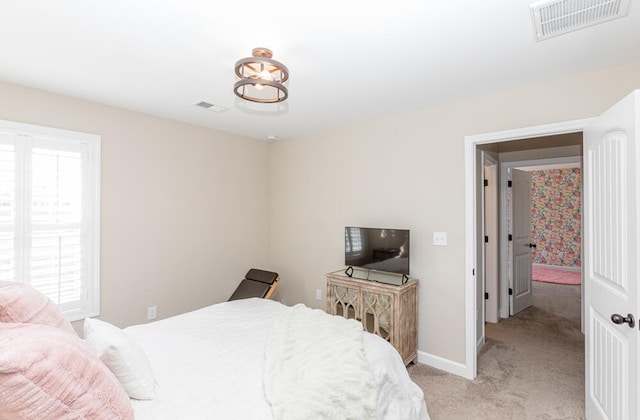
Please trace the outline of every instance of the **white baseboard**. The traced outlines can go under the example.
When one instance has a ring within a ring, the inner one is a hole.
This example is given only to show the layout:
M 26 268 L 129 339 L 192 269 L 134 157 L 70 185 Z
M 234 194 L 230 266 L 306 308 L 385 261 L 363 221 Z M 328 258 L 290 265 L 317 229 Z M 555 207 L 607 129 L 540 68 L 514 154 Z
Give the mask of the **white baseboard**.
M 422 363 L 440 370 L 466 378 L 466 367 L 463 363 L 456 362 L 437 356 L 422 351 L 418 351 L 418 356 L 417 358 L 419 363 Z
M 567 271 L 581 272 L 581 267 L 575 267 L 561 266 L 544 264 L 534 263 L 532 265 L 533 267 L 544 268 L 549 268 Z

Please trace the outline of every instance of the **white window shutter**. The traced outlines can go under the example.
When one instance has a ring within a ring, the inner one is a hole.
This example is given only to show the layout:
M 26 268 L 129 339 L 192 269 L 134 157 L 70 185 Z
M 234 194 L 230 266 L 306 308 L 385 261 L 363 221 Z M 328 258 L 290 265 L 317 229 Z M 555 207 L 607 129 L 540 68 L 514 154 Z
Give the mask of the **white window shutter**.
M 81 304 L 84 294 L 83 280 L 87 275 L 83 253 L 82 226 L 83 154 L 79 152 L 71 152 L 34 147 L 31 152 L 30 225 L 30 260 L 27 267 L 31 284 L 64 309 L 65 305 Z
M 14 232 L 14 227 L 16 211 L 16 157 L 15 148 L 13 144 L 13 139 L 6 135 L 0 135 L 0 180 L 0 280 L 13 280 L 15 275 L 16 263 Z
M 0 279 L 13 280 L 28 283 L 51 299 L 72 321 L 99 314 L 99 152 L 100 140 L 98 136 L 0 121 Z

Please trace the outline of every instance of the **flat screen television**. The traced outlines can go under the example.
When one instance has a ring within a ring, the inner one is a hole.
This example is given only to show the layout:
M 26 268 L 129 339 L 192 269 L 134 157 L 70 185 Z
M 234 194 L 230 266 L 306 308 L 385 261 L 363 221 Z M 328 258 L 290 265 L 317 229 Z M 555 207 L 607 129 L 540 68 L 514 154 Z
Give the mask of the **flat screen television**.
M 409 230 L 379 228 L 345 227 L 345 266 L 395 273 L 399 273 L 409 277 L 409 261 L 410 235 Z

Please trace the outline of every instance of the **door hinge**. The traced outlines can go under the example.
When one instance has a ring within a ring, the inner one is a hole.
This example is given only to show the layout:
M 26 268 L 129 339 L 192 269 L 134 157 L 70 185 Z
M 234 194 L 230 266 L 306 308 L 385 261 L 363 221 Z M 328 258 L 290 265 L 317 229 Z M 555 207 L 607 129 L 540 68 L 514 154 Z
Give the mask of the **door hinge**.
M 488 300 L 489 298 L 489 293 L 487 292 L 485 292 L 485 300 Z
M 510 180 L 508 180 L 508 187 L 512 187 L 512 181 Z
M 512 234 L 508 234 L 508 241 L 512 241 L 513 239 L 513 238 Z
M 489 237 L 487 236 L 484 237 L 484 242 L 487 243 L 489 242 Z
M 513 295 L 513 289 L 511 288 L 509 288 L 509 294 L 510 296 Z
M 486 179 L 484 179 L 484 185 L 486 188 L 489 184 L 488 180 Z
M 475 269 L 472 269 L 472 275 L 475 275 Z

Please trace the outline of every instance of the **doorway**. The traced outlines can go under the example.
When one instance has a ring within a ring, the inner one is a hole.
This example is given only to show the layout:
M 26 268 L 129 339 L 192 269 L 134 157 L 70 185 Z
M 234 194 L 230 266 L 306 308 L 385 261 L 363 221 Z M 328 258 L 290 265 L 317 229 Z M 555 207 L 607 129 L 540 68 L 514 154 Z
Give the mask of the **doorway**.
M 583 132 L 584 157 L 584 268 L 585 372 L 585 400 L 587 419 L 638 418 L 637 393 L 638 389 L 640 342 L 635 320 L 640 307 L 637 255 L 640 239 L 637 229 L 640 212 L 637 207 L 638 187 L 640 179 L 637 163 L 640 158 L 640 90 L 634 90 L 596 118 L 467 137 L 465 141 L 466 253 L 465 263 L 467 269 L 465 299 L 467 304 L 466 319 L 466 360 L 465 373 L 470 380 L 477 375 L 477 357 L 475 353 L 475 267 L 483 262 L 475 259 L 477 228 L 474 217 L 477 213 L 477 200 L 474 194 L 477 177 L 475 155 L 478 145 L 543 136 Z
M 564 407 L 555 412 L 552 407 L 545 414 L 571 417 L 583 414 L 585 385 L 584 374 L 584 336 L 581 332 L 582 322 L 582 289 L 580 285 L 567 285 L 534 281 L 535 263 L 551 263 L 555 266 L 574 263 L 581 264 L 581 230 L 582 220 L 581 201 L 582 183 L 581 178 L 582 132 L 558 137 L 556 141 L 567 143 L 562 148 L 544 148 L 545 155 L 568 154 L 574 149 L 575 156 L 549 157 L 542 159 L 502 161 L 500 165 L 501 211 L 499 218 L 503 235 L 499 236 L 507 255 L 501 255 L 506 274 L 502 277 L 511 279 L 511 284 L 502 284 L 503 308 L 499 323 L 491 323 L 488 316 L 485 320 L 485 346 L 477 356 L 479 379 L 498 374 L 504 375 L 513 388 L 530 395 L 537 395 L 552 406 Z M 518 154 L 515 158 L 534 157 L 544 149 L 533 149 Z M 558 388 L 542 387 L 530 378 L 541 378 Z M 507 370 L 495 369 L 495 366 L 509 366 Z M 561 400 L 556 399 L 560 390 L 563 396 Z M 529 370 L 525 367 L 533 365 L 537 367 Z M 510 241 L 506 233 L 513 234 Z M 577 235 L 567 234 L 577 230 Z M 577 258 L 569 258 L 577 252 Z
M 557 136 L 579 133 L 579 135 L 592 119 L 585 119 L 568 122 L 486 134 L 465 137 L 465 171 L 467 204 L 465 208 L 466 218 L 466 264 L 467 270 L 465 299 L 467 308 L 477 308 L 478 291 L 483 289 L 477 285 L 476 268 L 480 274 L 484 272 L 484 261 L 476 258 L 477 254 L 476 240 L 479 236 L 479 224 L 475 223 L 478 217 L 478 206 L 480 202 L 475 193 L 477 187 L 476 183 L 484 168 L 478 168 L 478 153 L 483 149 L 493 153 L 503 147 L 502 153 L 509 154 L 508 158 L 513 161 L 531 159 L 531 152 L 541 159 L 559 156 L 560 150 L 548 151 L 554 147 L 571 147 L 558 142 Z M 466 314 L 466 362 L 464 376 L 469 379 L 474 379 L 477 374 L 477 340 L 480 330 L 484 331 L 484 313 L 477 310 L 469 310 Z M 501 304 L 501 313 L 505 310 L 505 305 Z M 528 153 L 529 158 L 522 157 Z
M 550 168 L 561 168 L 580 165 L 582 152 L 582 132 L 484 144 L 476 147 L 476 161 L 478 165 L 476 192 L 478 198 L 477 219 L 477 251 L 476 302 L 477 307 L 476 330 L 476 352 L 480 351 L 485 341 L 485 322 L 496 323 L 532 305 L 533 301 L 532 272 L 532 254 L 536 247 L 531 238 L 531 175 L 535 169 Z M 492 168 L 496 179 L 491 179 Z
M 518 294 L 532 292 L 532 272 L 528 271 L 532 266 L 540 268 L 576 270 L 581 272 L 582 200 L 581 162 L 582 158 L 582 132 L 569 135 L 555 136 L 556 140 L 565 146 L 540 149 L 530 149 L 515 157 L 534 156 L 543 150 L 546 155 L 575 153 L 574 156 L 555 157 L 527 160 L 503 160 L 500 165 L 501 177 L 500 228 L 502 232 L 511 233 L 518 230 L 512 225 L 515 219 L 510 213 L 518 183 L 513 181 L 513 187 L 508 187 L 508 183 L 517 175 L 525 172 L 529 174 L 530 181 L 524 191 L 526 202 L 524 206 L 526 213 L 531 212 L 530 222 L 526 221 L 524 244 L 530 247 L 525 249 L 527 258 L 527 274 L 530 278 L 519 281 L 515 279 L 513 273 L 518 271 L 515 266 L 517 262 L 517 256 L 513 256 L 513 249 L 517 246 L 518 235 L 514 235 L 512 242 L 506 234 L 500 236 L 501 286 L 500 293 L 500 318 L 506 318 L 531 305 L 531 296 L 518 300 Z M 539 139 L 538 143 L 544 147 L 544 142 Z

